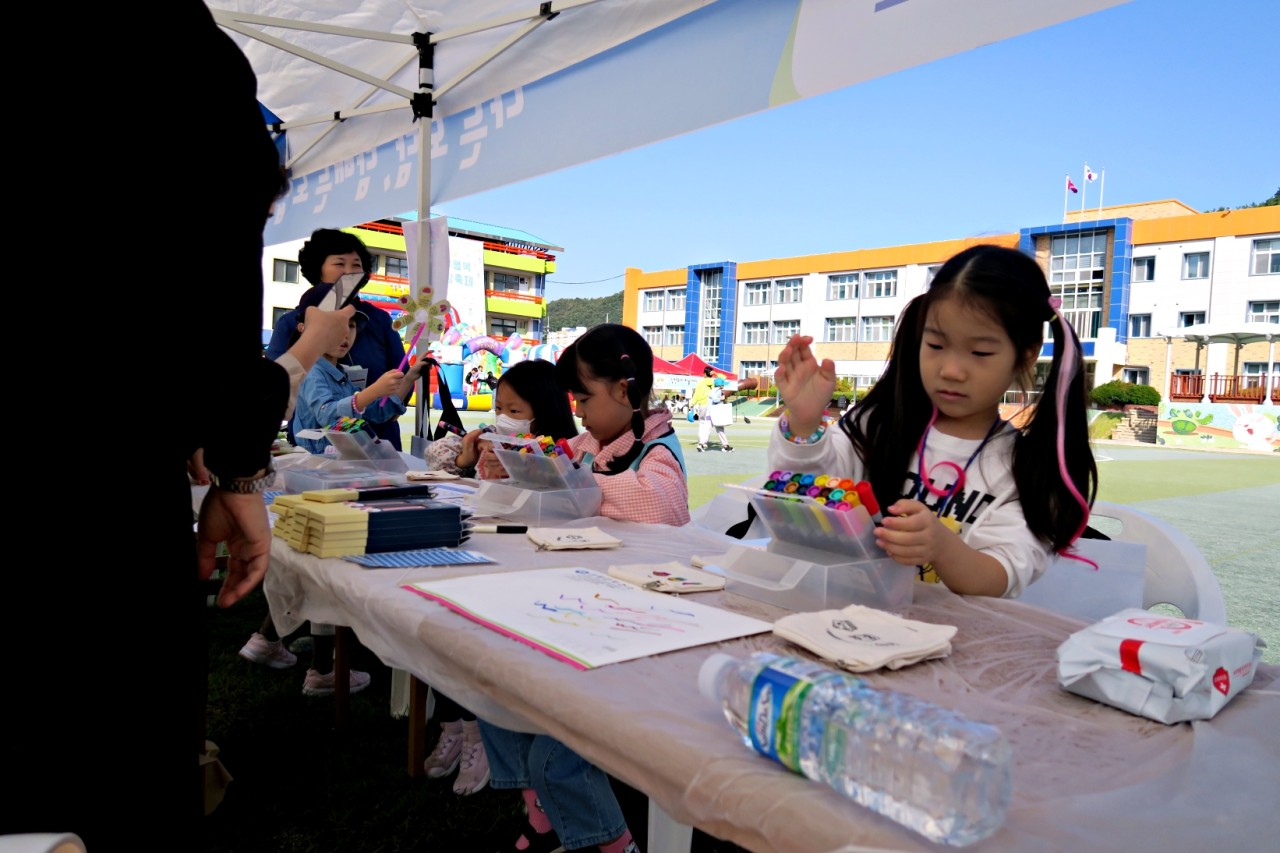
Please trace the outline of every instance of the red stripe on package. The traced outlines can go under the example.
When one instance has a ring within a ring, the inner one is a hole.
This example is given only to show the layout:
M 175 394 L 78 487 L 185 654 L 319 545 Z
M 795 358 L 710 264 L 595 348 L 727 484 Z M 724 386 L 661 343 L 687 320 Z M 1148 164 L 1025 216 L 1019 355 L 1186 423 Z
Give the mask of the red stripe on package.
M 1125 639 L 1120 642 L 1119 653 L 1121 668 L 1126 671 L 1141 675 L 1142 671 L 1139 659 L 1139 650 L 1145 641 L 1130 639 Z

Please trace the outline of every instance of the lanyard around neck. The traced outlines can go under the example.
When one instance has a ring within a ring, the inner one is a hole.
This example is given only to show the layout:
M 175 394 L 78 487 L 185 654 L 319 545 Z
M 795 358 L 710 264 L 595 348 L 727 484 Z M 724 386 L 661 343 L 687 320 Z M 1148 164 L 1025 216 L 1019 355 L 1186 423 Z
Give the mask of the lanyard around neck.
M 970 456 L 962 468 L 954 462 L 944 461 L 935 464 L 934 469 L 941 467 L 953 469 L 956 474 L 955 482 L 948 488 L 944 489 L 936 487 L 931 483 L 930 470 L 926 467 L 925 456 L 925 448 L 928 436 L 938 416 L 938 411 L 936 406 L 921 438 L 918 449 L 919 465 L 918 469 L 921 486 L 929 493 L 943 498 L 936 511 L 940 518 L 954 496 L 964 485 L 967 470 L 989 442 L 998 432 L 1004 423 L 998 414 L 982 441 Z

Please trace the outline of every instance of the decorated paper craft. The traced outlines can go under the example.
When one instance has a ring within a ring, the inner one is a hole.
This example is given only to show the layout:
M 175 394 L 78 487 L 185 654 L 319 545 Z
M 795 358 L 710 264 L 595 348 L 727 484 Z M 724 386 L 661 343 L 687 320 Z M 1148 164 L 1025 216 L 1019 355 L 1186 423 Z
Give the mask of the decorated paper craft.
M 458 577 L 407 584 L 402 588 L 437 602 L 489 628 L 580 669 L 584 669 L 771 631 L 771 623 L 646 590 L 586 568 L 560 568 Z
M 720 575 L 687 566 L 675 561 L 659 565 L 647 564 L 610 566 L 608 572 L 610 576 L 649 590 L 667 593 L 683 593 L 718 590 L 725 588 L 725 578 Z
M 622 541 L 606 533 L 597 527 L 579 529 L 557 528 L 530 528 L 527 532 L 527 537 L 538 546 L 538 550 L 607 549 L 621 547 Z

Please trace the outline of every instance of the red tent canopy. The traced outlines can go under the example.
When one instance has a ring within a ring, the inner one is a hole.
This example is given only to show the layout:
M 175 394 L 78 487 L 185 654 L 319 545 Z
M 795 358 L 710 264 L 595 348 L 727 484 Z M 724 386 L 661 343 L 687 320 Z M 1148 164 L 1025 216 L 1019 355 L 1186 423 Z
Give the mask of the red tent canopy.
M 654 374 L 673 374 L 686 375 L 687 371 L 675 364 L 660 358 L 655 355 L 653 358 L 653 370 Z
M 715 374 L 729 380 L 738 380 L 737 375 L 711 366 L 695 353 L 691 353 L 675 363 L 680 372 L 689 375 L 701 376 L 707 367 L 711 367 Z

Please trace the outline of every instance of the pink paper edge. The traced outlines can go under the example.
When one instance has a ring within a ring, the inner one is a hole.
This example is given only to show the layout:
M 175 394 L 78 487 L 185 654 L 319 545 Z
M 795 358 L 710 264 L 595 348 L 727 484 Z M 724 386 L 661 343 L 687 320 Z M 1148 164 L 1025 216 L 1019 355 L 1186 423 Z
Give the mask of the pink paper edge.
M 513 631 L 482 618 L 452 601 L 439 595 L 430 593 L 411 585 L 405 585 L 401 588 L 438 603 L 457 613 L 502 635 L 522 643 L 579 670 L 586 670 L 593 667 L 578 659 L 536 642 L 525 635 Z

